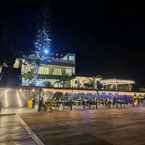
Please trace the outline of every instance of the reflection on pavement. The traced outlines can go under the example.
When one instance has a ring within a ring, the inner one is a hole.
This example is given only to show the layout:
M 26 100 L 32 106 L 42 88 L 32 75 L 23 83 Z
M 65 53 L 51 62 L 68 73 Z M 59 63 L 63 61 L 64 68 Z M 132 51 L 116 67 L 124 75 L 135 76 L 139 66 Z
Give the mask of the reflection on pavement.
M 43 113 L 35 113 L 21 114 L 21 116 L 27 124 L 46 145 L 103 145 L 145 145 L 145 137 L 144 139 L 145 131 L 145 108 L 131 108 L 129 109 L 106 109 L 98 110 L 78 111 L 74 111 Z
M 35 144 L 24 128 L 22 127 L 18 119 L 15 115 L 10 115 L 12 116 L 0 116 L 0 145 L 35 145 Z
M 35 112 L 35 109 L 21 108 L 3 108 L 0 113 L 0 115 L 3 114 L 10 114 L 23 113 L 30 113 Z

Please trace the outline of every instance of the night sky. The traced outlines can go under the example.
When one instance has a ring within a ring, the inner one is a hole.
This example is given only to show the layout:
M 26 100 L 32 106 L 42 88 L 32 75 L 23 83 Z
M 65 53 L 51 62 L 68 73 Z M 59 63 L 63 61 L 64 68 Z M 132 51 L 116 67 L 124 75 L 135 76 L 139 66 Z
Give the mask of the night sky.
M 94 1 L 88 0 L 57 0 L 47 1 L 43 0 L 39 1 L 35 1 L 31 0 L 23 2 L 14 1 L 12 2 L 5 0 L 6 1 L 0 4 L 0 57 L 1 59 L 5 58 L 11 62 L 11 58 L 18 56 L 22 52 L 29 52 L 30 48 L 34 48 L 33 43 L 38 24 L 41 24 L 41 11 L 48 8 L 49 22 L 51 28 L 50 33 L 52 40 L 52 46 L 51 51 L 56 52 L 75 52 L 77 55 L 77 73 L 91 75 L 98 74 L 110 77 L 127 78 L 136 80 L 138 84 L 144 87 L 145 83 L 145 50 L 144 52 L 145 44 L 145 13 L 144 4 L 136 1 L 125 1 L 113 0 L 115 1 L 105 0 Z

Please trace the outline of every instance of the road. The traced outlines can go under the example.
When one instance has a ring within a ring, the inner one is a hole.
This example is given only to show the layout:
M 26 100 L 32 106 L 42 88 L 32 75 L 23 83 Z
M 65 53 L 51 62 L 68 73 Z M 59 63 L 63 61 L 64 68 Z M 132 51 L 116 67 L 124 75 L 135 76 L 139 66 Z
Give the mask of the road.
M 0 145 L 36 145 L 29 134 L 27 132 L 21 124 L 17 116 L 15 115 L 7 115 L 3 116 L 3 115 L 1 116 L 0 114 Z
M 41 113 L 37 113 L 25 114 L 21 115 L 22 118 L 33 131 L 41 140 L 45 145 L 145 145 L 145 108 L 137 108 L 133 109 L 128 109 L 105 109 L 85 111 L 73 111 L 63 112 Z

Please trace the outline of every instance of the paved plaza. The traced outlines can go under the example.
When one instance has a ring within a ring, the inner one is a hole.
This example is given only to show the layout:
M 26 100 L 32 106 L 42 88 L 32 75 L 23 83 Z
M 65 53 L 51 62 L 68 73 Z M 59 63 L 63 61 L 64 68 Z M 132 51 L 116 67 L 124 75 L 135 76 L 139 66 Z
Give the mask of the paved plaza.
M 0 115 L 0 145 L 44 145 L 103 145 L 145 145 L 145 108 L 129 108 L 127 109 L 103 109 L 93 110 L 75 111 L 53 112 L 29 113 L 14 115 Z
M 23 119 L 31 129 L 32 129 L 45 145 L 145 145 L 145 108 L 131 108 L 129 109 L 102 109 L 98 110 L 78 111 L 63 112 L 41 113 L 36 113 L 26 114 L 20 115 Z

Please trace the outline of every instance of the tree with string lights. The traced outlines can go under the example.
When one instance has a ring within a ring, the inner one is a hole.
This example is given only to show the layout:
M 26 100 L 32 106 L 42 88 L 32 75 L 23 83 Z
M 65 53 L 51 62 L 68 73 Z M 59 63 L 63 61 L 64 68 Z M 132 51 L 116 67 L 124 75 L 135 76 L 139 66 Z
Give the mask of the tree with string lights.
M 50 51 L 51 41 L 50 37 L 49 26 L 50 26 L 48 22 L 49 22 L 48 19 L 49 21 L 47 14 L 47 10 L 46 12 L 44 8 L 41 14 L 40 12 L 39 18 L 40 18 L 38 25 L 33 45 L 34 46 L 33 53 L 32 52 L 29 56 L 25 56 L 23 57 L 27 59 L 25 60 L 31 60 L 28 62 L 33 64 L 32 65 L 34 69 L 33 74 L 34 72 L 33 77 L 31 81 L 32 84 L 40 86 L 38 85 L 40 85 L 38 81 L 39 73 L 39 69 L 41 61 L 48 61 L 50 56 Z
M 47 26 L 45 25 L 43 26 L 39 29 L 38 30 L 36 35 L 36 39 L 34 44 L 35 48 L 36 57 L 43 60 L 44 58 L 45 60 L 46 56 L 47 58 L 50 51 L 51 40 L 49 36 L 49 32 Z

